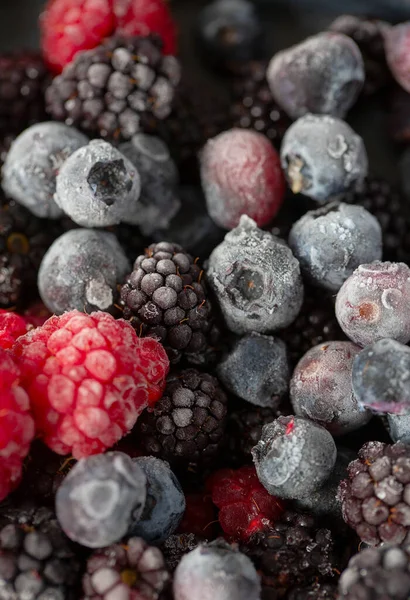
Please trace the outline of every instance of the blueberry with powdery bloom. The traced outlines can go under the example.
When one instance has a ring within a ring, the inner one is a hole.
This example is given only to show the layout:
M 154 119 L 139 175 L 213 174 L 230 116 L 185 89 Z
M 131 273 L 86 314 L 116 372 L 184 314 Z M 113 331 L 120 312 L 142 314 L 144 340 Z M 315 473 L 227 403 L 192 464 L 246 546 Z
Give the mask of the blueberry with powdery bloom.
M 336 446 L 330 433 L 318 424 L 298 416 L 280 417 L 263 428 L 261 438 L 256 446 L 252 449 L 252 454 L 259 480 L 270 494 L 281 498 L 298 499 L 318 489 L 329 478 L 335 465 L 337 453 Z
M 312 420 L 323 426 L 334 435 L 341 435 L 360 428 L 371 419 L 371 412 L 363 408 L 358 402 L 353 392 L 351 375 L 354 358 L 361 351 L 360 347 L 350 342 L 335 341 L 316 346 L 306 353 L 295 368 L 290 384 L 290 397 L 295 414 Z
M 344 333 L 355 343 L 364 347 L 384 338 L 390 338 L 405 344 L 410 340 L 410 313 L 409 309 L 410 287 L 410 269 L 405 263 L 375 262 L 360 265 L 345 282 L 337 294 L 336 303 L 336 317 Z
M 354 359 L 352 371 L 352 377 L 353 391 L 360 405 L 379 413 L 390 413 L 398 415 L 410 414 L 410 347 L 391 339 L 384 339 L 378 341 L 362 350 Z
M 246 216 L 242 216 L 238 227 L 227 234 L 223 242 L 214 249 L 208 261 L 207 278 L 218 302 L 228 328 L 238 335 L 251 332 L 268 333 L 287 326 L 295 319 L 299 312 L 303 301 L 303 288 L 299 264 L 286 244 L 268 232 L 260 230 L 254 221 Z
M 135 224 L 139 208 L 138 202 L 141 188 L 140 177 L 138 171 L 128 159 L 109 143 L 98 139 L 79 149 L 70 156 L 62 166 L 57 177 L 55 201 L 61 209 L 79 225 L 86 227 L 101 227 L 110 226 L 124 222 Z
M 379 222 L 364 207 L 342 203 L 331 203 L 314 211 L 310 211 L 294 224 L 289 236 L 289 244 L 294 254 L 301 264 L 302 273 L 316 285 L 337 292 L 345 281 L 360 264 L 382 259 L 382 232 Z
M 323 204 L 343 193 L 360 188 L 367 174 L 368 168 L 368 159 L 362 138 L 354 132 L 348 124 L 341 120 L 330 116 L 308 114 L 299 119 L 289 127 L 284 137 L 281 148 L 281 158 L 282 166 L 290 187 L 294 193 L 301 193 Z
M 60 486 L 56 495 L 56 507 L 57 517 L 62 528 L 68 537 L 86 547 L 95 548 L 107 546 L 119 540 L 125 535 L 133 520 L 138 520 L 141 516 L 147 499 L 147 479 L 141 467 L 128 456 L 121 452 L 104 453 L 82 459 L 73 467 Z
M 359 96 L 365 80 L 364 62 L 358 46 L 353 40 L 344 34 L 332 32 L 324 32 L 308 38 L 301 43 L 277 53 L 271 60 L 267 72 L 267 78 L 273 97 L 292 119 L 296 119 L 308 113 L 331 115 L 340 118 L 344 118 Z

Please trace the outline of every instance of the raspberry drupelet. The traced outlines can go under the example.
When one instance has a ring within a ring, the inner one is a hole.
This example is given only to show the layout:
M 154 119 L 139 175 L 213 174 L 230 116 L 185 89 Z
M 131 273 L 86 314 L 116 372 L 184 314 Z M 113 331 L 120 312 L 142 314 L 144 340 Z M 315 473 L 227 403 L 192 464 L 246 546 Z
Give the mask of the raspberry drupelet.
M 99 312 L 86 315 L 75 310 L 49 319 L 44 325 L 19 338 L 14 347 L 14 353 L 22 371 L 22 384 L 30 398 L 38 432 L 50 448 L 59 454 L 71 453 L 76 459 L 104 451 L 115 443 L 132 428 L 143 409 L 155 403 L 161 396 L 169 364 L 165 351 L 158 342 L 150 338 L 139 339 L 130 325 L 122 320 L 116 320 L 107 313 Z
M 1 309 L 0 310 L 0 348 L 7 349 L 11 348 L 18 337 L 27 333 L 30 327 L 24 318 L 16 313 Z

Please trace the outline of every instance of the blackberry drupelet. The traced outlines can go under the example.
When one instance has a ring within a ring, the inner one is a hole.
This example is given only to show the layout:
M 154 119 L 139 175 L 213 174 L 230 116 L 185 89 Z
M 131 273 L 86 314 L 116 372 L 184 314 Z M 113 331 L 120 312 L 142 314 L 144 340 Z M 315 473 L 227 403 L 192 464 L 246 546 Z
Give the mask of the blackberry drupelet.
M 289 118 L 273 99 L 266 78 L 267 63 L 255 61 L 248 63 L 242 77 L 237 79 L 234 83 L 232 93 L 232 102 L 230 111 L 234 127 L 253 129 L 263 134 L 279 149 L 284 135 L 291 122 Z
M 343 198 L 344 202 L 361 205 L 377 218 L 382 228 L 383 240 L 383 252 L 384 260 L 389 260 L 395 262 L 410 262 L 410 211 L 406 200 L 397 189 L 393 188 L 387 181 L 377 178 L 367 178 L 364 183 L 363 190 L 359 192 L 348 192 Z
M 63 73 L 55 78 L 46 93 L 47 109 L 54 120 L 64 121 L 70 125 L 74 125 L 91 134 L 97 134 L 104 138 L 128 140 L 142 128 L 141 119 L 146 113 L 153 114 L 156 119 L 163 119 L 170 114 L 175 88 L 179 82 L 180 74 L 179 64 L 175 56 L 162 56 L 162 42 L 158 36 L 152 34 L 145 37 L 139 36 L 128 38 L 119 36 L 108 39 L 95 49 L 79 53 L 71 64 L 65 67 Z
M 173 572 L 176 568 L 184 555 L 193 550 L 201 543 L 205 541 L 192 533 L 183 533 L 181 534 L 174 534 L 168 537 L 168 538 L 164 543 L 161 548 L 163 554 L 167 565 L 170 571 Z
M 343 517 L 347 524 L 354 529 L 363 542 L 372 546 L 377 546 L 383 543 L 395 544 L 410 543 L 410 446 L 399 442 L 393 445 L 375 441 L 364 443 L 358 454 L 359 458 L 350 463 L 348 469 L 348 478 L 340 483 L 338 497 L 342 504 L 342 511 Z
M 132 537 L 123 544 L 116 544 L 95 551 L 88 560 L 86 573 L 83 578 L 83 600 L 108 600 L 116 598 L 134 598 L 140 600 L 157 600 L 168 584 L 170 577 L 163 555 L 159 549 L 148 545 L 142 538 Z
M 155 337 L 162 342 L 172 363 L 177 363 L 183 358 L 194 364 L 202 364 L 212 358 L 218 338 L 218 333 L 204 282 L 203 271 L 197 260 L 183 250 L 181 246 L 166 242 L 149 245 L 144 255 L 139 255 L 134 264 L 134 270 L 128 277 L 120 292 L 124 318 L 130 321 L 139 335 Z
M 337 585 L 332 583 L 319 581 L 307 587 L 298 587 L 292 590 L 288 595 L 287 600 L 337 600 Z M 269 598 L 265 599 L 262 594 L 262 600 L 269 600 Z
M 146 453 L 161 457 L 173 464 L 186 465 L 206 462 L 214 458 L 220 448 L 225 429 L 227 408 L 227 398 L 217 379 L 209 374 L 200 372 L 194 369 L 186 369 L 177 375 L 173 375 L 168 378 L 164 395 L 152 409 L 148 409 L 142 414 L 137 423 L 136 436 Z

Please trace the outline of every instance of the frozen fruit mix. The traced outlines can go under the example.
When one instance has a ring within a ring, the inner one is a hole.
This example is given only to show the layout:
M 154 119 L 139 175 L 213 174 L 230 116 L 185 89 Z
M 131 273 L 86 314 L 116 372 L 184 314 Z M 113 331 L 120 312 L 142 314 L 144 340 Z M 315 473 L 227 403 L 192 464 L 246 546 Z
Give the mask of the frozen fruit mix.
M 400 160 L 401 184 L 374 177 L 373 152 L 356 130 L 370 100 L 384 110 L 395 142 L 406 142 L 410 110 L 410 22 L 390 23 L 375 16 L 339 15 L 327 28 L 269 55 L 264 44 L 265 22 L 256 3 L 245 0 L 213 0 L 197 8 L 192 30 L 176 21 L 166 0 L 48 0 L 40 17 L 41 51 L 0 55 L 0 145 L 1 159 L 0 234 L 0 598 L 12 600 L 404 600 L 410 597 L 410 225 L 408 150 Z M 210 85 L 200 89 L 191 78 L 190 53 L 206 64 Z M 187 45 L 193 48 L 178 55 L 177 30 Z M 212 84 L 211 70 L 219 71 L 220 90 Z

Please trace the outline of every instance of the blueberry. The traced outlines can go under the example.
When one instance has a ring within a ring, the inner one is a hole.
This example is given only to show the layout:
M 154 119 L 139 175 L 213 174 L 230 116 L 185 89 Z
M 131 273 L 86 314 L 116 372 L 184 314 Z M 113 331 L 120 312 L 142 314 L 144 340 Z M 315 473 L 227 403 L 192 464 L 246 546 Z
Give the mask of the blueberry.
M 139 208 L 138 200 L 140 193 L 140 177 L 136 169 L 129 160 L 110 144 L 102 140 L 92 140 L 89 144 L 77 150 L 64 163 L 57 177 L 55 200 L 64 212 L 68 215 L 79 225 L 86 227 L 100 227 L 109 226 L 123 222 L 135 223 Z
M 406 444 L 410 444 L 410 414 L 399 415 L 395 414 L 387 414 L 388 424 L 388 428 L 389 434 L 391 438 L 394 442 L 401 442 Z
M 302 43 L 277 53 L 272 59 L 267 69 L 267 80 L 273 96 L 276 101 L 288 114 L 292 119 L 296 119 L 308 113 L 321 114 L 344 118 L 357 99 L 363 87 L 365 76 L 364 62 L 358 46 L 350 37 L 340 33 L 324 32 L 308 38 Z
M 137 213 L 133 222 L 138 225 L 144 235 L 149 236 L 158 229 L 166 229 L 172 219 L 178 211 L 181 205 L 177 192 L 178 176 L 177 168 L 170 155 L 168 148 L 162 140 L 157 137 L 140 133 L 133 136 L 131 141 L 120 145 L 119 149 L 136 168 L 141 178 L 141 194 L 139 200 Z
M 366 424 L 371 418 L 371 412 L 358 404 L 353 392 L 351 375 L 354 358 L 361 351 L 360 347 L 350 342 L 338 341 L 332 341 L 314 347 L 305 354 L 299 362 L 294 371 L 290 386 L 290 397 L 295 414 L 313 420 L 327 429 L 334 435 L 341 435 L 357 429 Z
M 214 249 L 209 259 L 207 271 L 207 278 L 219 304 L 227 326 L 235 333 L 240 334 L 251 332 L 268 333 L 287 326 L 295 319 L 299 312 L 303 301 L 303 288 L 299 264 L 286 244 L 271 234 L 258 228 L 253 220 L 246 216 L 242 216 L 239 225 L 225 236 L 224 241 Z
M 275 408 L 286 393 L 288 389 L 290 374 L 290 369 L 285 344 L 281 339 L 254 333 L 250 333 L 236 340 L 233 346 L 218 365 L 217 372 L 220 381 L 227 389 L 238 397 L 258 406 Z
M 281 148 L 281 156 L 282 166 L 291 188 L 294 193 L 301 193 L 312 198 L 322 204 L 350 189 L 354 189 L 360 186 L 367 174 L 368 166 L 367 155 L 362 138 L 355 133 L 348 124 L 341 120 L 329 116 L 308 114 L 292 124 L 285 134 Z
M 56 513 L 61 526 L 69 538 L 89 548 L 94 548 L 107 546 L 121 539 L 126 533 L 132 521 L 138 519 L 143 511 L 147 495 L 146 489 L 147 483 L 146 477 L 141 467 L 125 454 L 121 452 L 111 452 L 82 459 L 73 467 L 58 489 L 56 496 Z
M 182 558 L 175 572 L 173 586 L 174 600 L 260 600 L 260 578 L 250 559 L 223 540 L 217 540 L 213 542 L 201 544 Z
M 129 263 L 115 236 L 111 233 L 85 229 L 75 229 L 67 232 L 58 238 L 51 246 L 45 255 L 41 264 L 38 276 L 38 286 L 41 297 L 44 303 L 51 312 L 58 314 L 75 309 L 82 311 L 103 310 L 111 310 L 116 299 L 117 287 L 131 270 Z
M 380 413 L 410 414 L 410 348 L 392 339 L 382 339 L 367 347 L 356 356 L 353 365 L 352 374 L 353 390 L 358 401 L 361 405 L 374 411 Z
M 259 16 L 253 4 L 248 0 L 214 0 L 202 9 L 199 14 L 197 27 L 199 43 L 205 59 L 214 66 L 232 69 L 244 62 L 257 58 L 263 48 L 263 27 Z
M 280 417 L 271 423 L 263 427 L 261 438 L 256 446 L 252 449 L 252 454 L 259 480 L 271 495 L 277 496 L 282 498 L 299 499 L 316 490 L 328 479 L 335 465 L 337 452 L 335 444 L 330 433 L 318 424 L 298 416 Z
M 160 543 L 166 540 L 177 528 L 185 511 L 185 497 L 177 478 L 171 470 L 168 463 L 158 458 L 152 457 L 133 458 L 134 463 L 138 465 L 146 475 L 147 481 L 147 499 L 144 511 L 140 519 L 135 519 L 129 531 L 129 535 L 138 536 L 151 543 Z
M 351 205 L 343 203 L 330 203 L 323 207 L 307 213 L 293 225 L 288 241 L 293 253 L 300 262 L 302 273 L 316 285 L 334 291 L 338 291 L 344 282 L 360 264 L 382 259 L 382 231 L 377 219 L 361 206 Z
M 63 212 L 53 199 L 56 187 L 56 177 L 65 160 L 74 152 L 88 143 L 88 138 L 74 128 L 61 123 L 51 122 L 43 122 L 32 126 L 21 133 L 13 143 L 7 155 L 2 172 L 2 186 L 7 195 L 26 207 L 35 215 L 39 217 L 58 218 L 62 216 Z

